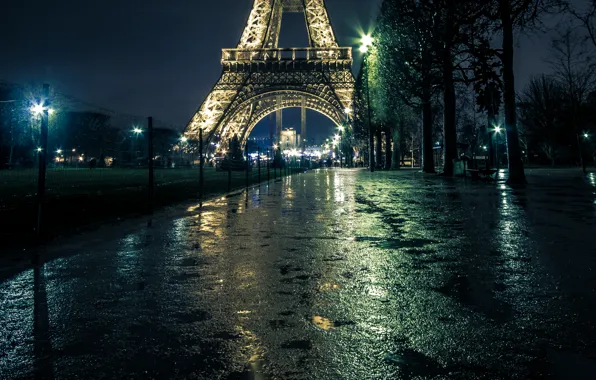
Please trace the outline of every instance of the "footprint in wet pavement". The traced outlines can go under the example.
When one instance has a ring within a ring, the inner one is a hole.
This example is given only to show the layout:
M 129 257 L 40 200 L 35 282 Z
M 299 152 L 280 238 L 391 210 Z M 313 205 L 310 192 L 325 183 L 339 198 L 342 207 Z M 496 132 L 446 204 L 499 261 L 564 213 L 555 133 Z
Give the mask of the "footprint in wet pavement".
M 416 351 L 409 349 L 407 349 L 396 353 L 389 354 L 385 356 L 385 361 L 400 368 L 401 372 L 408 378 L 415 377 L 433 377 L 445 374 L 447 371 L 436 362 L 430 358 Z
M 513 318 L 513 307 L 508 303 L 495 298 L 493 291 L 486 288 L 482 283 L 478 282 L 473 284 L 467 276 L 459 275 L 453 275 L 442 288 L 435 289 L 439 292 L 454 299 L 475 311 L 483 314 L 497 323 L 505 323 L 509 321 Z M 506 290 L 501 286 L 495 283 L 494 290 L 501 289 Z
M 310 340 L 290 340 L 292 341 L 287 341 L 283 343 L 282 342 L 281 348 L 288 349 L 310 350 L 312 348 L 312 344 Z
M 281 320 L 270 320 L 269 323 L 270 327 L 274 330 L 275 330 L 294 327 L 294 324 L 284 320 L 279 319 Z

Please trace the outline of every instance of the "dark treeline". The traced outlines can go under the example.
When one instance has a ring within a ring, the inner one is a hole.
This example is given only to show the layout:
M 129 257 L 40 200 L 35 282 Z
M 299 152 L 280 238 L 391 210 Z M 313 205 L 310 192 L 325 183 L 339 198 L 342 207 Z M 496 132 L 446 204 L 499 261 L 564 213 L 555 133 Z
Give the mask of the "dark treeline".
M 53 164 L 63 166 L 85 166 L 91 162 L 99 167 L 106 166 L 137 166 L 147 164 L 147 139 L 143 136 L 146 118 L 117 114 L 111 111 L 71 101 L 54 93 L 49 122 L 48 147 L 49 151 L 48 160 Z M 38 101 L 31 95 L 40 92 L 26 87 L 0 83 L 0 168 L 29 168 L 37 165 L 37 150 L 39 143 L 40 117 L 32 112 L 31 107 Z M 170 126 L 158 126 L 154 129 L 154 151 L 159 164 L 166 165 L 185 157 L 194 146 L 190 141 L 182 147 L 180 143 L 180 132 Z M 134 133 L 134 129 L 138 129 L 142 133 Z M 185 148 L 185 152 L 180 152 L 181 148 Z
M 596 105 L 594 65 L 596 0 L 585 0 L 581 7 L 559 0 L 384 0 L 372 37 L 374 42 L 364 57 L 361 71 L 357 77 L 355 135 L 364 147 L 372 134 L 377 167 L 384 163 L 385 168 L 399 168 L 409 154 L 418 156 L 425 172 L 435 172 L 436 151 L 442 154 L 442 170 L 445 175 L 454 175 L 454 160 L 464 157 L 486 156 L 493 166 L 496 159 L 507 159 L 509 167 L 509 182 L 513 184 L 525 183 L 524 165 L 528 163 L 550 163 L 585 164 L 594 161 L 595 148 L 593 131 L 596 120 L 593 110 Z M 553 41 L 549 56 L 550 72 L 536 74 L 526 88 L 515 89 L 514 45 L 521 34 L 543 32 Z M 545 20 L 556 25 L 547 29 Z M 368 124 L 370 102 L 371 125 Z

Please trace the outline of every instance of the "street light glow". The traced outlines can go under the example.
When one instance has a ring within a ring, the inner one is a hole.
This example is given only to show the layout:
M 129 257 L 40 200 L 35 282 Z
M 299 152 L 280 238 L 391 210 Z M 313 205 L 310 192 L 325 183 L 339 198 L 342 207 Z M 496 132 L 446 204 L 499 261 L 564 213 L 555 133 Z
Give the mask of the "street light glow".
M 131 131 L 136 134 L 140 134 L 144 132 L 143 131 L 141 128 L 136 127 Z
M 344 126 L 340 126 L 342 125 L 338 126 L 339 131 L 342 132 L 344 131 Z
M 373 45 L 374 41 L 374 40 L 370 34 L 367 34 L 363 36 L 361 41 L 363 46 L 369 47 Z
M 188 138 L 184 136 L 183 135 L 180 139 L 180 140 L 182 143 L 186 143 L 188 140 Z
M 500 126 L 496 126 L 494 129 L 495 133 L 501 133 L 502 129 Z
M 43 149 L 40 147 L 38 147 L 37 150 L 37 152 L 42 152 Z
M 45 108 L 44 107 L 42 104 L 36 104 L 32 106 L 31 106 L 30 110 L 34 115 L 38 115 L 42 114 Z
M 348 107 L 346 107 L 344 111 L 345 113 L 349 115 L 350 114 L 352 113 L 352 109 Z
M 368 52 L 370 47 L 373 45 L 374 41 L 374 40 L 370 34 L 365 34 L 367 35 L 363 35 L 361 39 L 361 45 L 359 49 L 361 53 L 366 53 Z
M 589 134 L 588 133 L 584 133 L 584 138 L 587 139 L 589 138 Z
M 59 149 L 55 152 L 58 154 L 62 154 L 63 150 L 62 152 L 62 149 Z

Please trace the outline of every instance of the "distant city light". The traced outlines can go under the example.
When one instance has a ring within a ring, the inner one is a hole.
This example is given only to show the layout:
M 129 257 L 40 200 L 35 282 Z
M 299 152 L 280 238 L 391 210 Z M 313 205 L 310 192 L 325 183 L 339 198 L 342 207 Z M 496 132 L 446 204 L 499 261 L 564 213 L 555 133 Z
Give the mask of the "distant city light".
M 188 140 L 188 138 L 184 136 L 183 135 L 180 139 L 180 140 L 182 143 L 186 143 Z
M 138 135 L 139 134 L 143 133 L 143 130 L 140 128 L 136 127 L 131 131 L 134 133 Z
M 72 152 L 76 152 L 76 149 L 72 149 Z
M 589 134 L 588 133 L 584 133 L 584 138 L 588 139 L 589 138 Z
M 43 149 L 40 147 L 38 147 L 37 150 L 37 152 L 42 152 Z
M 58 154 L 62 154 L 63 150 L 62 152 L 62 149 L 59 149 L 55 152 Z

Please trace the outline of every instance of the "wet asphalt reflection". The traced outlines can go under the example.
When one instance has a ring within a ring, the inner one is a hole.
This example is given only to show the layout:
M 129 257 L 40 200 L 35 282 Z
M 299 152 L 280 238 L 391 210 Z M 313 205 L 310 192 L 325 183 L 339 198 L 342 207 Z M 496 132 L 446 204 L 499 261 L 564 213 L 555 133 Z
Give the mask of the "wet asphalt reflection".
M 139 223 L 113 226 L 54 244 L 42 253 L 40 262 L 0 273 L 0 378 L 89 379 L 460 379 L 591 378 L 596 368 L 596 254 L 596 177 L 530 171 L 528 189 L 512 189 L 507 186 L 437 178 L 410 171 L 372 174 L 353 170 L 322 170 L 286 179 L 206 203 L 201 211 L 193 206 L 181 213 L 169 211 L 158 217 L 150 230 Z

